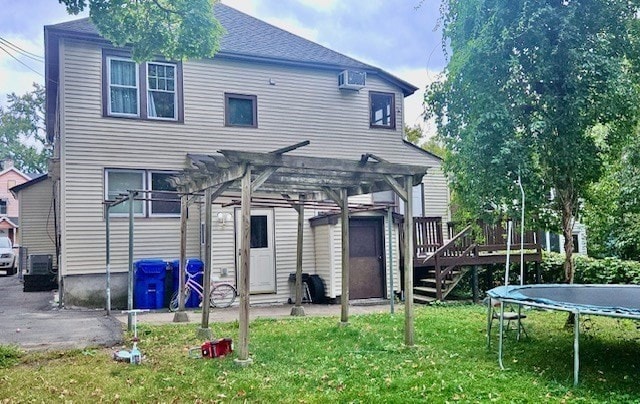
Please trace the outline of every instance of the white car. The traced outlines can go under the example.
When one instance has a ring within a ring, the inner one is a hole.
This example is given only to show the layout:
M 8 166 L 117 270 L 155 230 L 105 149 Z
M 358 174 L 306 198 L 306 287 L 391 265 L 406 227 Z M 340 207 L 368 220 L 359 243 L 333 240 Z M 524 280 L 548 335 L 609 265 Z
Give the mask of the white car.
M 15 274 L 17 271 L 17 260 L 13 248 L 11 241 L 8 237 L 0 237 L 0 274 L 11 275 Z

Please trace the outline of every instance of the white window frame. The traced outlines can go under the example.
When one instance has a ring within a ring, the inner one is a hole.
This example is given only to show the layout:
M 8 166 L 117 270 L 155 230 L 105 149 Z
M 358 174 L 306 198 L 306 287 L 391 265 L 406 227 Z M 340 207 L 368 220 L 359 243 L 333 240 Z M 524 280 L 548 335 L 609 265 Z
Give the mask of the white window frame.
M 140 97 L 140 86 L 139 67 L 137 63 L 131 59 L 113 56 L 106 56 L 107 66 L 107 113 L 109 116 L 130 117 L 140 117 L 141 102 Z M 135 67 L 136 87 L 135 85 L 137 104 L 136 102 L 137 110 L 136 114 L 130 114 L 126 113 L 114 112 L 111 109 L 111 90 L 112 86 L 120 88 L 131 88 L 133 87 L 114 84 L 111 83 L 111 60 L 116 60 L 133 63 Z
M 177 121 L 179 112 L 178 107 L 178 92 L 177 94 L 178 86 L 177 76 L 178 74 L 178 67 L 176 63 L 157 62 L 145 62 L 145 76 L 146 84 L 145 82 L 146 92 L 147 114 L 146 118 L 152 120 Z M 151 90 L 148 85 L 149 75 L 149 65 L 156 65 L 169 66 L 174 69 L 174 75 L 173 79 L 174 85 L 173 95 L 174 101 L 174 118 L 158 117 L 154 117 L 149 114 L 149 96 L 152 91 L 158 92 L 171 93 L 171 91 L 163 90 Z
M 151 199 L 154 191 L 152 188 L 153 184 L 152 179 L 152 174 L 176 174 L 175 171 L 149 170 L 147 173 L 147 180 L 145 189 Z M 180 210 L 176 213 L 153 213 L 153 201 L 149 200 L 148 203 L 148 217 L 180 217 Z M 180 198 L 175 201 L 180 205 Z
M 129 169 L 109 168 L 105 168 L 104 173 L 105 178 L 104 187 L 104 201 L 109 200 L 109 172 L 130 173 L 134 173 L 142 175 L 142 181 L 143 189 L 147 190 L 147 176 L 145 175 L 146 171 L 141 169 Z M 142 212 L 134 212 L 134 217 L 146 217 L 147 213 L 146 206 L 147 205 L 143 200 L 142 207 Z M 121 217 L 128 216 L 128 213 L 110 212 L 110 216 L 115 217 Z

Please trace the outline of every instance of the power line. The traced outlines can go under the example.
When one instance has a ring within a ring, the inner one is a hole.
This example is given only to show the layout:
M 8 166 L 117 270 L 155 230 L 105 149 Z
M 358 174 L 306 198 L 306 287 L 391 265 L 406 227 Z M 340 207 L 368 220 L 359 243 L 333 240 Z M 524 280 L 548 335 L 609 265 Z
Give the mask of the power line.
M 0 44 L 0 50 L 4 51 L 8 55 L 16 61 L 28 69 L 44 78 L 43 74 L 37 71 L 27 64 L 20 60 Z
M 4 38 L 0 37 L 0 42 L 4 43 L 7 46 L 11 48 L 15 51 L 29 58 L 40 62 L 44 62 L 44 58 L 42 56 L 29 52 L 7 40 Z

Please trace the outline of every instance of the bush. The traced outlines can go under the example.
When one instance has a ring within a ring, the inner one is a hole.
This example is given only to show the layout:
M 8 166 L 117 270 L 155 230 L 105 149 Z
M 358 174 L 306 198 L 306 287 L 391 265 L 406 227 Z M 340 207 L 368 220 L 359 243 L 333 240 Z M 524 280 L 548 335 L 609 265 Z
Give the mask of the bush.
M 602 259 L 596 259 L 581 255 L 574 256 L 575 279 L 575 283 L 584 284 L 640 284 L 640 262 L 636 261 L 628 261 L 610 257 Z M 545 283 L 564 283 L 564 254 L 554 253 L 544 253 L 541 267 L 543 279 Z
M 0 369 L 10 367 L 17 363 L 22 354 L 20 350 L 15 346 L 4 345 L 0 345 Z

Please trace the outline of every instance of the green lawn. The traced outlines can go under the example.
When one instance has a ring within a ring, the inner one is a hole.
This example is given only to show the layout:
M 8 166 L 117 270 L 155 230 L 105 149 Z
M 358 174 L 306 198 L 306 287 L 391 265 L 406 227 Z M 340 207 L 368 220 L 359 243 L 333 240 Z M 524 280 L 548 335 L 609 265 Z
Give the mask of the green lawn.
M 487 351 L 485 342 L 486 312 L 484 306 L 454 306 L 418 307 L 416 311 L 416 348 L 405 348 L 403 344 L 403 313 L 353 316 L 348 327 L 339 327 L 337 317 L 258 320 L 251 324 L 250 348 L 253 365 L 244 369 L 234 364 L 233 357 L 206 360 L 188 358 L 188 348 L 202 343 L 194 338 L 197 325 L 140 326 L 141 348 L 145 356 L 142 366 L 114 362 L 111 358 L 112 350 L 102 349 L 66 352 L 24 353 L 14 360 L 16 351 L 10 347 L 0 347 L 0 401 L 73 402 L 123 401 L 130 402 L 196 402 L 200 401 L 239 402 L 425 402 L 555 402 L 574 401 L 597 402 L 640 402 L 639 344 L 640 333 L 632 321 L 593 317 L 584 323 L 585 333 L 581 339 L 581 384 L 573 388 L 572 331 L 563 329 L 567 314 L 531 311 L 526 323 L 530 339 L 516 343 L 510 334 L 505 346 L 505 371 L 500 370 L 497 361 L 497 336 L 491 350 Z M 216 337 L 237 337 L 237 322 L 211 326 Z

